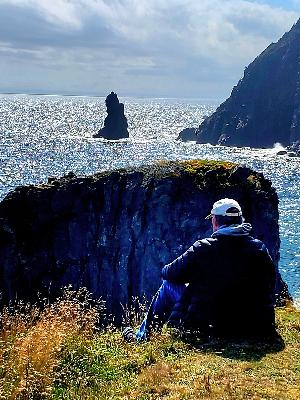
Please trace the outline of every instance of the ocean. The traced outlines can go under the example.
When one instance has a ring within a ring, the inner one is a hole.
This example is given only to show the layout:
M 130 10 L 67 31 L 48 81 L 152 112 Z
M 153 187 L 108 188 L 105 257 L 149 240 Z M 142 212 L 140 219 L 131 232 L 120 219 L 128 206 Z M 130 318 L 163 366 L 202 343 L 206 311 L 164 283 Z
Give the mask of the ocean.
M 111 142 L 103 139 L 95 139 L 91 136 L 102 127 L 106 115 L 105 98 L 97 97 L 46 96 L 32 95 L 0 95 L 0 200 L 16 186 L 46 182 L 49 176 L 61 176 L 71 171 L 78 175 L 86 175 L 114 168 L 134 166 L 151 163 L 157 160 L 170 160 L 203 159 L 228 160 L 243 164 L 263 173 L 265 177 L 271 180 L 279 196 L 281 255 L 279 268 L 284 279 L 287 283 L 297 306 L 300 307 L 300 213 L 300 159 L 276 154 L 281 145 L 276 145 L 271 149 L 233 148 L 205 144 L 185 143 L 175 140 L 182 128 L 198 126 L 205 116 L 209 115 L 218 107 L 219 101 L 201 99 L 119 98 L 125 105 L 125 112 L 129 126 L 130 139 Z

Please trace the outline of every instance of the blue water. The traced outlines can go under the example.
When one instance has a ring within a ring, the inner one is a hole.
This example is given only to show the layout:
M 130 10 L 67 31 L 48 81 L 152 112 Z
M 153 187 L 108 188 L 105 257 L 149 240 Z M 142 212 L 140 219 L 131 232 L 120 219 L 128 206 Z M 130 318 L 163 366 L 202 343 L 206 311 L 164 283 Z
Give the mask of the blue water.
M 68 172 L 72 171 L 79 175 L 85 175 L 107 169 L 145 164 L 164 159 L 177 160 L 199 158 L 230 160 L 247 165 L 262 173 L 271 180 L 279 195 L 281 251 L 280 269 L 296 302 L 300 307 L 300 211 L 299 176 L 300 159 L 283 156 L 276 156 L 276 149 L 233 148 L 180 142 L 175 139 L 182 128 L 199 125 L 205 115 L 211 114 L 219 103 L 211 101 L 175 99 L 144 99 L 122 98 L 129 125 L 130 139 L 113 142 L 100 139 L 93 139 L 92 135 L 101 128 L 106 115 L 104 98 L 12 95 L 0 95 L 0 199 L 17 185 L 45 182 L 49 176 L 61 176 Z

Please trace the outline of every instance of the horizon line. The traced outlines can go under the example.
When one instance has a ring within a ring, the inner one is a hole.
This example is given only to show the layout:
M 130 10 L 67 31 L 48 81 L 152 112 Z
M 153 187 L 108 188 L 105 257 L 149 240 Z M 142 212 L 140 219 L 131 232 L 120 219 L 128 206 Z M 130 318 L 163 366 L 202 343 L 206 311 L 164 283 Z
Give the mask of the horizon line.
M 38 92 L 29 92 L 7 91 L 0 91 L 0 96 L 5 95 L 9 95 L 32 96 L 47 96 L 52 97 L 50 96 L 72 97 L 81 97 L 102 98 L 106 98 L 107 95 L 83 94 L 78 94 L 74 93 L 70 94 L 64 93 L 60 93 Z M 184 97 L 176 96 L 160 96 L 148 95 L 150 96 L 142 95 L 124 95 L 122 94 L 117 97 L 124 98 L 128 98 L 151 99 L 170 99 L 195 100 L 199 100 L 214 101 L 218 102 L 223 101 L 226 99 L 223 97 L 190 97 L 182 96 Z

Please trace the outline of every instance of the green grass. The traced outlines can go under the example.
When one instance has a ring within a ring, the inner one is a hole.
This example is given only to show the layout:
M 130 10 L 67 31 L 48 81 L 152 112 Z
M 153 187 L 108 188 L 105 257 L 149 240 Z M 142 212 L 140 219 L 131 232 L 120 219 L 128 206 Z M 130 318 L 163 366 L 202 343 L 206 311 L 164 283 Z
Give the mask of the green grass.
M 123 342 L 119 332 L 111 332 L 101 333 L 84 343 L 75 341 L 67 344 L 60 356 L 60 365 L 56 371 L 61 376 L 65 376 L 67 380 L 54 383 L 53 398 L 59 399 L 202 399 L 300 399 L 300 313 L 290 308 L 277 310 L 278 328 L 285 342 L 285 347 L 264 344 L 256 345 L 247 343 L 229 344 L 212 343 L 195 347 L 178 339 L 174 338 L 170 332 L 155 334 L 149 342 L 142 344 L 128 344 Z
M 149 342 L 140 344 L 124 342 L 119 330 L 111 328 L 99 332 L 92 329 L 96 320 L 92 308 L 88 313 L 82 303 L 71 300 L 59 300 L 57 304 L 43 311 L 30 323 L 24 324 L 24 316 L 16 321 L 16 315 L 6 315 L 1 335 L 0 350 L 0 399 L 51 399 L 55 400 L 104 399 L 274 399 L 300 399 L 300 312 L 290 307 L 276 310 L 278 329 L 286 346 L 261 344 L 241 343 L 230 344 L 220 343 L 187 343 L 166 330 L 159 334 L 155 333 Z

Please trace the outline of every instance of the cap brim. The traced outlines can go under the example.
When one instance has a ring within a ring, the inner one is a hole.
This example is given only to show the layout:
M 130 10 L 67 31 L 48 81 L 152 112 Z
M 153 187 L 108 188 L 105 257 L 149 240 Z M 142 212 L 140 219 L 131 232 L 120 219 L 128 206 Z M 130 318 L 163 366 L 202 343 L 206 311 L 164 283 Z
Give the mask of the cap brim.
M 213 214 L 210 214 L 206 217 L 205 218 L 206 220 L 211 219 L 213 216 Z

